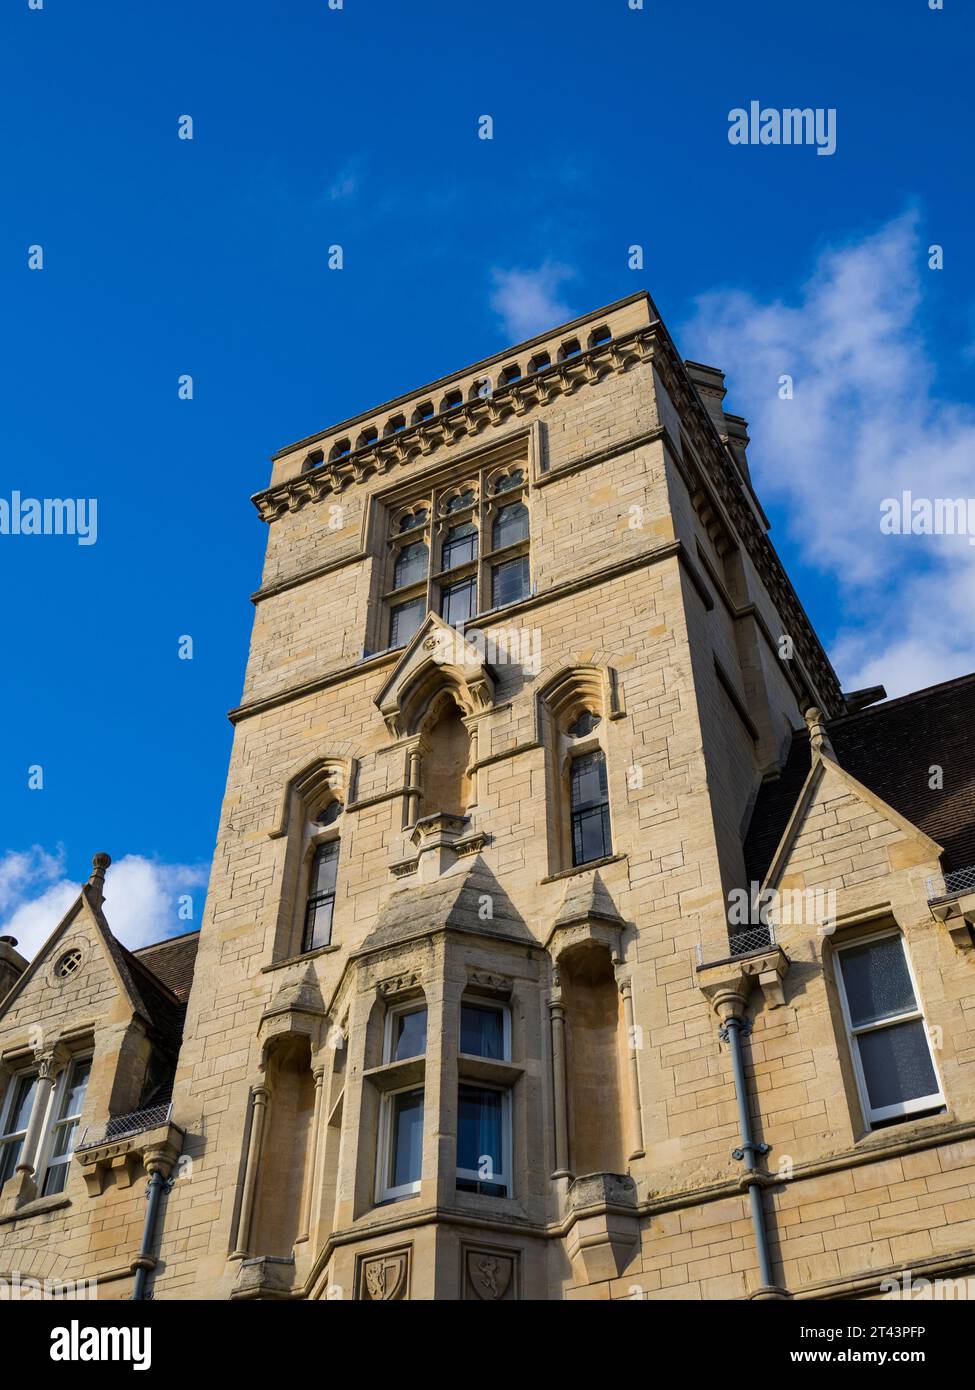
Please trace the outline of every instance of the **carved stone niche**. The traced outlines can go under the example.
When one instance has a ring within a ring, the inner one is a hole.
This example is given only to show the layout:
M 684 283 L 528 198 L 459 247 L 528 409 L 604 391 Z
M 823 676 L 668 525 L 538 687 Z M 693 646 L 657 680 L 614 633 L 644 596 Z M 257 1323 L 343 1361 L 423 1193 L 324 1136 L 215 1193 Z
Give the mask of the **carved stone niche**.
M 517 1301 L 519 1297 L 520 1256 L 517 1251 L 470 1245 L 462 1245 L 462 1283 L 461 1296 L 463 1300 L 484 1301 Z
M 409 1299 L 412 1249 L 409 1244 L 389 1250 L 358 1255 L 356 1264 L 355 1297 L 361 1301 L 404 1301 Z
M 569 1187 L 566 1200 L 568 1227 L 566 1237 L 566 1249 L 580 1282 L 594 1283 L 620 1277 L 639 1249 L 640 1235 L 636 1185 L 628 1174 L 592 1173 L 576 1178 Z
M 149 1130 L 75 1150 L 74 1159 L 81 1167 L 89 1196 L 98 1196 L 103 1190 L 109 1175 L 113 1174 L 116 1187 L 127 1188 L 147 1172 L 147 1159 L 155 1162 L 168 1174 L 175 1165 L 181 1152 L 185 1135 L 183 1130 L 171 1121 Z
M 587 943 L 594 943 L 605 947 L 614 966 L 619 965 L 621 958 L 621 938 L 624 922 L 598 872 L 589 873 L 568 880 L 562 904 L 546 942 L 546 948 L 555 962 L 568 951 Z
M 323 1000 L 313 968 L 309 967 L 301 978 L 289 980 L 276 992 L 262 1014 L 258 1029 L 258 1037 L 262 1046 L 262 1055 L 266 1056 L 274 1044 L 288 1037 L 307 1036 L 312 1056 L 320 1049 L 327 1026 L 327 1017 Z

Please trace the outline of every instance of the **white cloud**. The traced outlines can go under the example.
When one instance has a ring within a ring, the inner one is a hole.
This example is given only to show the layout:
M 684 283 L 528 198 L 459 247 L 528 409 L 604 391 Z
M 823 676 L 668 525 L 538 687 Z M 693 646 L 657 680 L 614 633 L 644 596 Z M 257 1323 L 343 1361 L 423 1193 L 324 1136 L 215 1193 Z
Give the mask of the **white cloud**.
M 116 937 L 131 949 L 192 929 L 194 923 L 177 917 L 179 897 L 207 884 L 206 866 L 167 865 L 129 854 L 110 867 L 106 875 L 104 912 Z M 48 937 L 78 895 L 80 886 L 64 877 L 64 849 L 52 855 L 35 845 L 28 851 L 9 851 L 0 858 L 0 934 L 16 936 L 20 953 L 31 958 Z
M 564 281 L 574 279 L 575 272 L 569 267 L 556 263 L 546 262 L 536 270 L 505 269 L 495 268 L 490 271 L 494 287 L 490 299 L 491 307 L 500 317 L 507 334 L 514 340 L 526 339 L 572 317 L 570 309 L 559 296 L 559 287 Z
M 354 198 L 358 191 L 360 182 L 360 173 L 358 163 L 353 161 L 344 166 L 328 187 L 328 196 L 330 200 L 335 202 L 346 201 Z
M 974 495 L 975 409 L 940 396 L 935 366 L 927 354 L 919 317 L 929 268 L 915 212 L 888 222 L 876 233 L 827 251 L 791 300 L 763 302 L 741 291 L 714 291 L 697 300 L 695 316 L 681 334 L 689 357 L 714 363 L 727 373 L 728 408 L 747 415 L 753 442 L 748 453 L 759 496 L 782 503 L 805 562 L 833 576 L 849 619 L 837 636 L 831 654 L 846 689 L 883 682 L 891 696 L 975 670 L 975 549 L 965 536 L 884 535 L 880 529 L 881 503 L 908 490 L 917 498 L 967 498 Z M 794 379 L 794 400 L 779 399 L 780 377 Z

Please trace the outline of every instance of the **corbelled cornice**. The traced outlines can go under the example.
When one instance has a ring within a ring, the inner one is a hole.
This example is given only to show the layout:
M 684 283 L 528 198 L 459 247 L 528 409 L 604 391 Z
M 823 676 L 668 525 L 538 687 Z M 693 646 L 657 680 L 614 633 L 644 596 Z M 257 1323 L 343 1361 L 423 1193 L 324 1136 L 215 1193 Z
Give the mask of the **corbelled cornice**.
M 796 655 L 815 686 L 821 704 L 831 718 L 844 711 L 840 683 L 768 536 L 757 500 L 708 413 L 663 322 L 656 318 L 652 323 L 598 345 L 438 415 L 370 443 L 341 458 L 319 464 L 314 469 L 255 494 L 252 500 L 266 522 L 420 458 L 543 406 L 562 395 L 569 395 L 612 374 L 621 374 L 641 363 L 652 363 L 672 399 L 695 455 L 686 449 L 679 463 L 700 512 L 702 496 L 713 504 L 703 503 L 718 527 L 726 515 L 747 550 L 792 639 Z
M 445 447 L 542 406 L 561 395 L 567 395 L 610 374 L 620 373 L 652 357 L 653 329 L 645 327 L 595 347 L 504 386 L 497 386 L 491 394 L 462 403 L 449 411 L 372 442 L 339 459 L 321 463 L 313 469 L 255 494 L 252 499 L 262 519 L 269 522 L 312 501 L 318 501 L 417 458 L 428 456 Z

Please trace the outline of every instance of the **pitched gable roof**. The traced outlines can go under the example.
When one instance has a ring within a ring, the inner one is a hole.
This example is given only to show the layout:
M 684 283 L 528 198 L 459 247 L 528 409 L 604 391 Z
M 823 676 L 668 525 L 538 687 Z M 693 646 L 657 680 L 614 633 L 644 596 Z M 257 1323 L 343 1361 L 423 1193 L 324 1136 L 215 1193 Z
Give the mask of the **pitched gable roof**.
M 188 993 L 199 936 L 196 932 L 145 947 L 138 952 L 131 952 L 115 937 L 103 912 L 98 889 L 87 883 L 1 1003 L 5 1014 L 30 982 L 56 953 L 62 939 L 81 922 L 89 926 L 103 947 L 120 991 L 135 1014 L 145 1020 L 151 1037 L 174 1061 L 180 1047 Z
M 200 932 L 196 930 L 176 937 L 172 937 L 137 949 L 130 954 L 168 987 L 177 998 L 185 1002 L 188 996 L 193 977 L 195 961 L 199 944 Z
M 943 846 L 942 864 L 946 871 L 975 863 L 975 680 L 975 673 L 865 709 L 829 722 L 826 727 L 839 765 L 925 835 Z M 763 882 L 809 774 L 811 759 L 808 730 L 795 732 L 782 775 L 761 787 L 744 844 L 747 879 Z M 932 766 L 943 769 L 943 790 L 929 786 Z

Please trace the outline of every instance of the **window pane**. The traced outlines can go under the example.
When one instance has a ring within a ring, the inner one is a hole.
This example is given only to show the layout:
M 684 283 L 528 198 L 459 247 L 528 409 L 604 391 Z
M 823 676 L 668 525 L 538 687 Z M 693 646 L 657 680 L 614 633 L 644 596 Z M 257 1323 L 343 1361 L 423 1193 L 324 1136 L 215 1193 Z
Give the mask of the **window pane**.
M 17 1078 L 12 1108 L 6 1124 L 6 1133 L 10 1134 L 25 1131 L 28 1126 L 37 1083 L 37 1074 L 32 1074 Z
M 469 521 L 449 529 L 443 546 L 441 568 L 446 571 L 475 559 L 477 555 L 477 530 Z
M 392 1023 L 391 1054 L 389 1060 L 394 1061 L 421 1056 L 425 1053 L 427 1016 L 427 1009 L 422 1008 L 408 1012 L 394 1015 Z
M 501 477 L 496 483 L 494 489 L 495 494 L 499 494 L 516 487 L 521 486 L 524 480 L 523 470 L 517 469 L 506 475 Z
M 570 736 L 574 738 L 580 738 L 585 736 L 596 728 L 600 722 L 599 716 L 587 710 L 581 712 L 567 730 Z
M 501 1009 L 461 1003 L 461 1026 L 460 1051 L 466 1055 L 497 1059 L 504 1059 L 504 1018 Z
M 610 856 L 612 852 L 609 813 L 608 805 L 573 813 L 573 865 L 579 865 Z
M 522 556 L 503 563 L 493 568 L 492 607 L 499 607 L 527 596 L 529 589 L 528 556 Z
M 903 946 L 900 936 L 891 936 L 844 950 L 841 954 L 841 964 L 851 1019 L 854 1027 L 913 1010 L 917 1007 Z
M 333 897 L 327 897 L 321 900 L 308 902 L 303 947 L 304 952 L 315 950 L 330 944 L 334 901 Z
M 78 1121 L 70 1121 L 56 1127 L 51 1156 L 54 1159 L 68 1155 L 73 1152 L 73 1147 L 78 1127 Z
M 604 754 L 600 751 L 574 758 L 571 768 L 571 794 L 572 808 L 576 810 L 606 802 L 607 796 L 607 784 Z
M 413 637 L 421 625 L 425 609 L 425 599 L 418 598 L 391 609 L 389 646 L 394 647 L 403 645 Z
M 59 1194 L 63 1191 L 66 1184 L 68 1169 L 68 1163 L 63 1161 L 51 1165 L 48 1169 L 44 1179 L 42 1195 L 47 1196 Z
M 441 617 L 452 626 L 460 626 L 473 616 L 476 608 L 475 594 L 476 590 L 476 579 L 472 578 L 445 588 L 442 593 Z
M 529 532 L 529 516 L 527 508 L 520 502 L 506 506 L 499 511 L 494 522 L 492 536 L 492 546 L 496 549 L 527 539 Z
M 0 1150 L 0 1187 L 14 1174 L 23 1144 L 23 1138 L 7 1142 Z
M 312 897 L 335 891 L 340 841 L 334 840 L 317 847 L 314 858 L 308 896 Z
M 428 551 L 425 542 L 419 541 L 407 545 L 401 550 L 397 558 L 394 571 L 394 588 L 398 589 L 425 579 L 427 573 Z
M 91 1059 L 83 1059 L 73 1063 L 69 1083 L 61 1113 L 62 1118 L 80 1115 L 84 1102 L 91 1066 Z
M 923 1021 L 911 1021 L 859 1035 L 858 1044 L 870 1105 L 875 1110 L 936 1094 L 939 1090 Z
M 447 508 L 447 513 L 452 513 L 470 508 L 474 505 L 475 499 L 473 491 L 469 489 L 452 497 L 448 503 Z
M 392 1101 L 393 1110 L 391 1142 L 389 1187 L 397 1188 L 420 1180 L 422 1165 L 423 1106 L 424 1093 L 422 1089 L 395 1095 Z
M 457 1167 L 468 1175 L 477 1174 L 478 1191 L 484 1191 L 495 1188 L 495 1195 L 504 1195 L 503 1120 L 504 1095 L 501 1091 L 461 1085 L 458 1096 L 458 1114 Z

